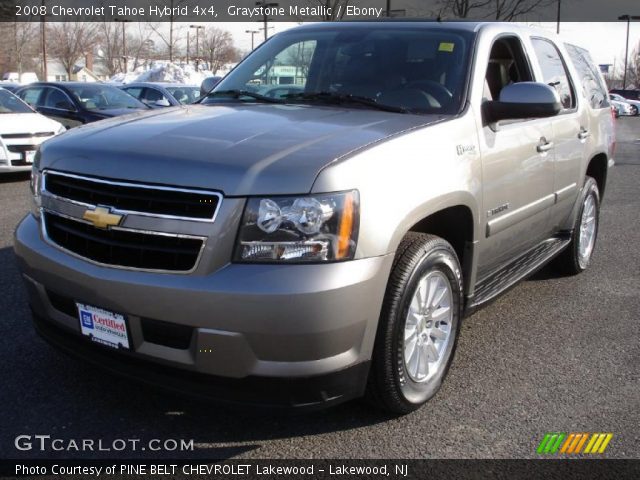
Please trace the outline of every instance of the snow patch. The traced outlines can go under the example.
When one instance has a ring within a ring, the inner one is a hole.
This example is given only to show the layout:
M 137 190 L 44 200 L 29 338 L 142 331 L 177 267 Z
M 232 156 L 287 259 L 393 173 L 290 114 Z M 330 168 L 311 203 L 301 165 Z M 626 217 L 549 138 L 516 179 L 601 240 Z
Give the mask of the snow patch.
M 213 75 L 212 71 L 204 70 L 196 71 L 192 65 L 182 65 L 174 63 L 164 62 L 153 62 L 147 67 L 143 66 L 139 67 L 133 72 L 119 73 L 110 78 L 110 82 L 124 83 L 141 82 L 161 82 L 180 83 L 194 85 L 200 85 L 204 79 Z

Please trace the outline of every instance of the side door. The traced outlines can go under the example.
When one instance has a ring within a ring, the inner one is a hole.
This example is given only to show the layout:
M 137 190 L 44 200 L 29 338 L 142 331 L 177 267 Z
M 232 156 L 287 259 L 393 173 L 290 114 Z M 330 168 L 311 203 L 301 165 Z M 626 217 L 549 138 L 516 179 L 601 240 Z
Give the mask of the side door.
M 41 97 L 41 104 L 38 110 L 48 117 L 53 119 L 63 124 L 68 129 L 81 125 L 83 122 L 79 116 L 77 108 L 69 96 L 62 90 L 55 87 L 46 87 Z
M 512 120 L 490 123 L 484 119 L 479 137 L 482 159 L 482 183 L 483 205 L 480 222 L 485 237 L 479 246 L 478 274 L 479 278 L 504 265 L 549 236 L 549 212 L 554 203 L 553 188 L 553 135 L 551 121 L 547 119 Z M 483 101 L 498 100 L 502 88 L 511 83 L 530 81 L 534 80 L 531 62 L 520 37 L 510 34 L 504 34 L 494 39 L 486 66 L 484 81 Z
M 550 224 L 554 231 L 559 230 L 571 212 L 580 186 L 581 169 L 586 153 L 586 143 L 590 134 L 589 116 L 585 103 L 577 98 L 575 86 L 569 73 L 566 61 L 557 46 L 548 39 L 534 36 L 531 40 L 540 70 L 540 81 L 554 87 L 558 93 L 562 104 L 562 109 L 559 115 L 551 118 L 554 143 L 554 170 L 553 191 L 555 198 L 555 203 L 551 210 Z

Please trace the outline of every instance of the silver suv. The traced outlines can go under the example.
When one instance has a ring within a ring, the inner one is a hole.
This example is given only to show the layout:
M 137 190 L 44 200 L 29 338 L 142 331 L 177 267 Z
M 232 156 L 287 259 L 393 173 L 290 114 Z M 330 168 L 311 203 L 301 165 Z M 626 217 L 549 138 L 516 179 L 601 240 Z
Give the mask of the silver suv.
M 278 34 L 250 55 L 197 105 L 147 112 L 76 128 L 46 143 L 38 153 L 32 179 L 34 209 L 16 229 L 15 246 L 38 332 L 50 342 L 85 360 L 145 381 L 222 400 L 277 406 L 318 407 L 365 395 L 386 410 L 403 413 L 416 409 L 436 393 L 452 360 L 461 319 L 552 259 L 561 270 L 575 275 L 589 266 L 596 240 L 599 210 L 614 147 L 612 116 L 602 78 L 585 51 L 549 35 L 510 24 L 379 22 L 313 24 Z M 282 95 L 261 95 L 267 85 L 294 85 Z

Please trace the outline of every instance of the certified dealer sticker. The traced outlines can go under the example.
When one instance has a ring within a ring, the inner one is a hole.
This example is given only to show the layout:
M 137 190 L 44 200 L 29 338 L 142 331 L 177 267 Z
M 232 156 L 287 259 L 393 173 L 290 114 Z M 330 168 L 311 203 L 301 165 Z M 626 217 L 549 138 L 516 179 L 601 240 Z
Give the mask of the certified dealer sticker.
M 113 348 L 118 348 L 121 346 L 125 348 L 130 348 L 125 318 L 122 315 L 84 304 L 76 303 L 80 320 L 81 332 L 83 335 L 88 336 L 94 341 Z

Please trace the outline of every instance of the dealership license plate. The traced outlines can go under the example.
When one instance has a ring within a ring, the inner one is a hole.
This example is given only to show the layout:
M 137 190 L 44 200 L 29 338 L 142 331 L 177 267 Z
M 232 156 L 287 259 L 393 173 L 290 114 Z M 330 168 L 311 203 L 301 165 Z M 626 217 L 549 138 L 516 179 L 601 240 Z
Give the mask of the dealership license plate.
M 29 150 L 31 151 L 26 151 L 24 152 L 25 156 L 25 161 L 30 164 L 32 164 L 33 163 L 35 158 L 36 150 Z
M 79 303 L 76 303 L 78 311 L 82 335 L 88 336 L 93 341 L 114 348 L 130 348 L 127 329 L 126 321 L 123 315 L 112 312 L 96 307 Z

